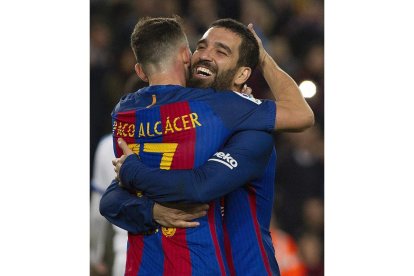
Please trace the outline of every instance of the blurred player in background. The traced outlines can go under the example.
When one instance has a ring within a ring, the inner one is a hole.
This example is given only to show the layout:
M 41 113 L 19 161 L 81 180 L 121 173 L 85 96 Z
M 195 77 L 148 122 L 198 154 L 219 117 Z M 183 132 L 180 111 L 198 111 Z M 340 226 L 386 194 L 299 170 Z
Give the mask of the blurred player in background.
M 100 215 L 99 210 L 99 202 L 102 195 L 114 178 L 113 168 L 110 160 L 115 157 L 113 151 L 112 135 L 106 135 L 101 140 L 98 145 L 94 160 L 91 199 L 90 215 L 91 221 L 90 225 L 91 247 L 91 263 L 95 271 L 100 275 L 107 275 L 110 266 L 105 262 L 104 258 L 106 251 L 106 244 L 110 235 L 108 226 L 110 225 L 107 220 Z M 127 233 L 128 232 L 112 224 L 114 232 L 112 247 L 113 249 L 114 259 L 112 267 L 112 276 L 119 276 L 124 275 L 126 258 L 126 251 Z

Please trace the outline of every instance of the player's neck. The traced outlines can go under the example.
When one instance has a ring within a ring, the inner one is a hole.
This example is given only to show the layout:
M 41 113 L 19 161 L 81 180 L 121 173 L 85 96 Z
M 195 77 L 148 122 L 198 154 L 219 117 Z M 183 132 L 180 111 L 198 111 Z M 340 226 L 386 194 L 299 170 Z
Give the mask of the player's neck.
M 153 74 L 149 79 L 149 85 L 178 85 L 185 86 L 185 78 L 179 76 L 174 72 L 171 73 L 167 72 L 165 73 L 161 73 Z
M 174 62 L 169 66 L 164 67 L 163 70 L 158 70 L 157 73 L 153 74 L 149 77 L 149 84 L 152 85 L 178 85 L 185 86 L 186 84 L 185 68 L 183 65 L 182 61 L 178 60 Z
M 230 90 L 238 92 L 241 92 L 242 91 L 242 87 L 241 86 L 233 85 L 230 89 Z

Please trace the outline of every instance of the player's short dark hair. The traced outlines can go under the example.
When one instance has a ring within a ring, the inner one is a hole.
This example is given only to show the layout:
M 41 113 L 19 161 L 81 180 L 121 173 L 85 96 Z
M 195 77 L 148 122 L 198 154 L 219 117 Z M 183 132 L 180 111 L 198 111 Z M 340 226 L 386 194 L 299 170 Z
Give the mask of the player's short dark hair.
M 250 67 L 253 71 L 257 65 L 259 60 L 259 46 L 257 41 L 254 36 L 245 25 L 233 19 L 227 18 L 225 19 L 221 19 L 213 22 L 209 27 L 223 28 L 227 29 L 231 31 L 240 36 L 242 40 L 239 49 L 239 58 L 237 63 L 237 67 L 244 66 Z
M 158 64 L 168 58 L 174 50 L 176 50 L 180 43 L 187 42 L 187 39 L 182 26 L 181 20 L 177 15 L 172 18 L 157 18 L 147 17 L 140 19 L 134 28 L 131 38 L 131 46 L 138 63 L 140 63 L 145 67 L 146 64 Z

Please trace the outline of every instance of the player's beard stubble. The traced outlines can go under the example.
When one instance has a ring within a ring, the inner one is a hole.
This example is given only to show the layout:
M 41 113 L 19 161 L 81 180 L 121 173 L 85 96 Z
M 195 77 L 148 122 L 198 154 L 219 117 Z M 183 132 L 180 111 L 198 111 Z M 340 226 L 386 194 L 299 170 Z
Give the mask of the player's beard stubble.
M 187 85 L 188 87 L 207 88 L 213 88 L 217 90 L 232 90 L 232 84 L 234 76 L 237 70 L 237 68 L 235 67 L 231 69 L 222 72 L 216 73 L 214 79 L 211 81 L 203 79 L 195 78 L 193 76 L 194 72 L 193 68 L 201 63 L 193 65 L 191 71 L 190 78 Z M 216 70 L 215 69 L 207 67 L 212 71 L 218 72 Z

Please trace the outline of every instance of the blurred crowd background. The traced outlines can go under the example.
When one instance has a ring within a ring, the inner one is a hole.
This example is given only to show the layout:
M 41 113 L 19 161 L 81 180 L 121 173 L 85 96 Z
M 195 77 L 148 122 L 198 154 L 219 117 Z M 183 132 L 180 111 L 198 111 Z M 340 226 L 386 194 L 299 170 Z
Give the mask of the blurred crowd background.
M 138 19 L 145 16 L 169 16 L 176 14 L 183 18 L 191 50 L 213 20 L 229 17 L 247 24 L 251 22 L 262 39 L 266 49 L 279 65 L 299 84 L 303 81 L 310 80 L 316 85 L 316 95 L 307 99 L 315 114 L 316 126 L 301 133 L 275 133 L 277 155 L 274 213 L 271 230 L 275 245 L 277 259 L 283 276 L 296 275 L 323 275 L 324 239 L 324 72 L 324 0 L 135 0 L 90 0 L 90 143 L 91 177 L 97 146 L 102 137 L 111 132 L 111 111 L 121 96 L 146 85 L 134 73 L 135 58 L 129 45 L 131 32 Z M 96 257 L 91 251 L 91 275 L 111 275 L 110 268 L 112 264 L 111 235 L 108 235 L 107 242 L 100 252 L 101 257 Z M 270 91 L 260 73 L 256 70 L 248 83 L 256 98 L 272 98 Z M 106 264 L 107 268 L 102 270 L 98 262 Z M 91 218 L 96 211 L 91 204 Z M 95 234 L 91 232 L 91 241 Z M 91 188 L 92 193 L 97 191 Z

